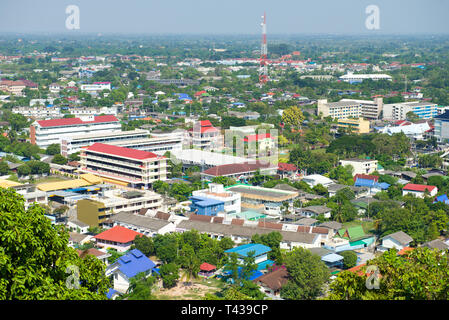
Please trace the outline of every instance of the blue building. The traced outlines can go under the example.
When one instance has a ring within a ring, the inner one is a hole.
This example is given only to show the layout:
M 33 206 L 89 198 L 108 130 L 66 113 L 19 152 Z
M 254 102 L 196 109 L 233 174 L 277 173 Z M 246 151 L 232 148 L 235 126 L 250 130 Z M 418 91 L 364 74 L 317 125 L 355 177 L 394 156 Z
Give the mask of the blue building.
M 375 180 L 361 178 L 357 178 L 354 184 L 355 187 L 366 187 L 369 189 L 369 193 L 376 193 L 385 190 L 387 190 L 390 186 L 389 184 L 384 182 L 380 183 L 375 181 Z
M 105 273 L 107 277 L 112 277 L 114 282 L 114 288 L 111 289 L 121 293 L 126 293 L 129 287 L 130 283 L 130 279 L 134 277 L 139 273 L 143 273 L 147 276 L 151 275 L 155 267 L 155 263 L 147 257 L 140 251 L 138 249 L 134 249 L 117 259 L 114 263 L 108 266 Z M 108 292 L 112 295 L 112 291 Z
M 218 200 L 202 197 L 197 196 L 193 196 L 189 198 L 191 200 L 190 211 L 196 214 L 200 215 L 215 216 L 220 212 L 225 212 L 224 207 L 224 202 Z
M 255 262 L 258 266 L 257 270 L 259 271 L 265 269 L 269 266 L 274 264 L 274 261 L 268 259 L 268 253 L 273 250 L 269 247 L 261 244 L 250 243 L 233 248 L 225 251 L 226 254 L 236 253 L 238 255 L 238 259 L 239 263 L 244 264 L 244 258 L 248 257 L 249 253 L 253 252 L 253 257 L 255 258 Z

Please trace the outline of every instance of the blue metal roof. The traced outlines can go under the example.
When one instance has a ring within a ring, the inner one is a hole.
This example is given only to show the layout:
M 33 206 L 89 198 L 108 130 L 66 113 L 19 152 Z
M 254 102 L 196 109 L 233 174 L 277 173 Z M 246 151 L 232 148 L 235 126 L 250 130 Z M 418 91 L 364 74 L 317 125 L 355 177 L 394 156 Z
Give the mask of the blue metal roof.
M 382 183 L 378 183 L 373 180 L 369 179 L 357 178 L 353 186 L 360 187 L 379 188 L 384 190 L 389 188 L 390 186 L 389 184 L 384 182 Z
M 106 295 L 108 299 L 112 299 L 113 294 L 118 293 L 120 293 L 112 288 L 109 288 L 108 293 L 107 291 Z
M 223 204 L 224 206 L 224 202 L 222 201 L 209 198 L 202 197 L 196 196 L 192 196 L 188 199 L 190 199 L 194 205 L 201 207 L 206 207 L 219 205 Z
M 438 202 L 442 202 L 447 204 L 449 203 L 449 199 L 447 195 L 446 194 L 442 194 L 444 195 L 441 195 L 435 198 L 435 199 L 434 203 Z
M 116 261 L 120 266 L 118 269 L 122 272 L 129 278 L 131 278 L 141 272 L 147 272 L 155 267 L 155 263 L 145 256 L 142 252 L 137 249 L 130 250 L 130 252 L 116 260 Z
M 329 253 L 331 254 L 326 255 L 321 258 L 321 260 L 325 262 L 332 263 L 340 261 L 344 259 L 344 257 L 340 255 L 333 253 Z
M 254 251 L 255 251 L 254 257 L 270 252 L 271 248 L 267 246 L 260 244 L 245 244 L 225 251 L 225 253 L 232 253 L 234 252 L 241 256 L 247 257 L 249 252 Z

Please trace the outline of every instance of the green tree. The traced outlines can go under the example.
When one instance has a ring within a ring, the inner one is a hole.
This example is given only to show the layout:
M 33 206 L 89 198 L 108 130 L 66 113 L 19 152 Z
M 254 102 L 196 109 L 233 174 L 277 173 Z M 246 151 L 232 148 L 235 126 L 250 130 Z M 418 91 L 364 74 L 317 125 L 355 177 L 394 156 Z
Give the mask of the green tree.
M 168 263 L 162 265 L 159 270 L 163 283 L 163 287 L 166 288 L 171 288 L 175 286 L 179 277 L 179 266 L 174 263 Z
M 307 300 L 314 299 L 322 293 L 323 287 L 328 280 L 330 275 L 329 270 L 319 256 L 312 254 L 309 250 L 299 247 L 288 253 L 287 252 L 284 258 L 284 263 L 288 272 L 288 281 L 281 289 L 281 297 L 290 300 Z
M 67 164 L 68 160 L 68 159 L 63 156 L 59 154 L 57 154 L 53 157 L 52 162 L 52 163 L 59 164 L 59 165 L 63 165 Z
M 54 143 L 56 144 L 50 144 L 46 149 L 45 153 L 49 155 L 55 155 L 60 153 L 60 144 Z
M 0 299 L 5 300 L 15 299 L 24 300 L 46 299 L 71 300 L 88 299 L 106 299 L 106 293 L 109 286 L 109 280 L 104 276 L 104 264 L 94 257 L 88 256 L 83 259 L 79 258 L 77 252 L 72 248 L 68 246 L 69 237 L 68 233 L 63 226 L 53 226 L 50 221 L 44 215 L 44 210 L 38 205 L 33 205 L 25 211 L 24 204 L 24 198 L 11 189 L 0 189 L 0 234 L 2 234 L 0 252 Z M 76 272 L 66 272 L 69 265 L 79 269 L 79 283 L 76 279 Z M 72 288 L 79 284 L 79 289 Z
M 8 164 L 7 165 L 6 161 L 0 161 L 0 175 L 6 175 L 8 174 L 10 170 Z
M 285 109 L 282 114 L 282 122 L 293 127 L 300 127 L 305 118 L 300 108 L 296 106 L 292 106 L 292 107 Z
M 356 253 L 352 251 L 345 251 L 338 254 L 342 256 L 343 256 L 343 265 L 346 270 L 355 266 L 357 262 L 357 258 L 358 258 Z
M 147 257 L 154 253 L 154 243 L 152 238 L 144 235 L 137 235 L 134 241 L 133 248 L 135 248 L 142 252 Z
M 420 247 L 399 256 L 396 249 L 392 249 L 382 254 L 381 256 L 369 261 L 366 266 L 362 267 L 360 271 L 365 273 L 361 275 L 355 274 L 348 271 L 341 272 L 334 281 L 330 284 L 330 293 L 327 298 L 333 300 L 447 300 L 449 297 L 449 257 L 441 251 L 424 247 Z M 378 271 L 369 277 L 374 279 L 377 272 L 378 275 L 378 289 L 366 285 L 367 281 L 367 277 L 366 273 L 368 266 Z
M 123 295 L 121 299 L 134 300 L 154 300 L 154 296 L 152 293 L 156 279 L 152 276 L 147 276 L 142 272 L 133 277 L 130 280 L 130 285 L 127 294 Z

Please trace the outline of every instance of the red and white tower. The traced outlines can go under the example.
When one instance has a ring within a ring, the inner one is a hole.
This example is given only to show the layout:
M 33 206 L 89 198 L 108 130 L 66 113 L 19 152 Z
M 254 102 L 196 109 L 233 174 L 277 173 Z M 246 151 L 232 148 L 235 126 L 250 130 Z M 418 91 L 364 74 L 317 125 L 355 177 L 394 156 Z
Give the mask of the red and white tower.
M 262 29 L 262 40 L 261 49 L 260 64 L 259 77 L 259 81 L 260 85 L 262 85 L 268 81 L 268 77 L 267 58 L 267 49 L 266 28 L 266 14 L 265 11 L 263 17 L 262 15 L 263 22 L 261 23 Z

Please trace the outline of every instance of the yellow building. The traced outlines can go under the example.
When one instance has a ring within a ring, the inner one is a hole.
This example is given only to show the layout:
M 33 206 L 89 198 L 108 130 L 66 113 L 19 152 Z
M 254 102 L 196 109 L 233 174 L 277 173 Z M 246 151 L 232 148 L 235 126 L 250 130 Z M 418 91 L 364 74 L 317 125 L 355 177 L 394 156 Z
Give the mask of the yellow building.
M 339 119 L 338 122 L 338 128 L 352 129 L 350 130 L 354 133 L 362 134 L 371 132 L 370 131 L 370 122 L 369 120 L 365 120 L 362 118 L 350 118 L 346 119 Z

